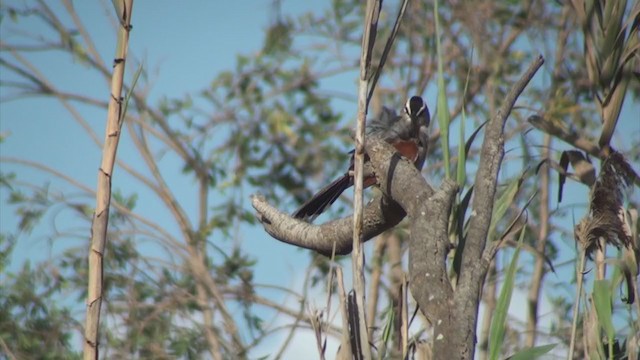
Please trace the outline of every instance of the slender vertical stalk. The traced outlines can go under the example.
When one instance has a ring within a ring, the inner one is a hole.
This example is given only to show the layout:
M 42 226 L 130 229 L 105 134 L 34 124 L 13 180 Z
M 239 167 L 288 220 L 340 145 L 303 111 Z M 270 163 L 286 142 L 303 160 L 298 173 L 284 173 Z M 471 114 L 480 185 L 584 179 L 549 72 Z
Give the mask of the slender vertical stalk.
M 397 234 L 391 233 L 386 239 L 385 238 L 387 247 L 386 253 L 388 257 L 388 263 L 390 268 L 389 281 L 388 279 L 390 291 L 389 290 L 390 303 L 394 305 L 395 309 L 399 309 L 401 307 L 396 305 L 401 304 L 401 287 L 405 274 L 402 265 L 402 248 L 401 241 Z M 395 320 L 393 326 L 395 335 L 394 338 L 396 349 L 401 350 L 401 346 L 402 342 L 401 333 L 402 318 L 400 313 L 396 313 Z
M 400 332 L 400 337 L 399 346 L 402 352 L 402 357 L 404 360 L 407 356 L 408 350 L 408 337 L 409 339 L 408 330 L 409 326 L 408 319 L 408 280 L 406 274 L 403 274 L 401 290 L 401 305 L 402 310 L 400 315 L 401 321 Z
M 106 241 L 111 194 L 111 183 L 122 124 L 124 119 L 122 93 L 124 75 L 128 46 L 129 35 L 131 28 L 131 19 L 133 0 L 114 1 L 120 25 L 118 32 L 118 42 L 114 61 L 105 137 L 102 158 L 98 174 L 98 179 L 96 195 L 96 204 L 91 231 L 91 242 L 88 261 L 88 287 L 84 350 L 84 359 L 99 359 L 99 332 L 100 312 L 103 295 L 103 259 Z
M 526 338 L 525 343 L 527 347 L 534 347 L 537 335 L 538 315 L 539 300 L 545 273 L 545 261 L 544 257 L 547 240 L 549 233 L 549 223 L 550 219 L 549 212 L 549 202 L 550 172 L 548 164 L 543 164 L 539 172 L 539 198 L 540 202 L 539 209 L 539 224 L 536 248 L 538 254 L 535 259 L 534 269 L 531 278 L 531 285 L 529 289 L 528 300 L 528 312 Z M 542 158 L 550 158 L 551 135 L 545 134 L 542 150 Z
M 353 284 L 356 294 L 356 301 L 359 320 L 359 337 L 361 349 L 353 349 L 355 359 L 371 359 L 371 353 L 369 342 L 365 310 L 364 254 L 361 239 L 363 220 L 363 177 L 364 155 L 364 142 L 365 124 L 367 112 L 367 94 L 370 75 L 370 69 L 371 57 L 376 35 L 378 19 L 381 6 L 381 0 L 368 0 L 367 5 L 360 63 L 360 74 L 358 94 L 358 113 L 355 140 L 354 169 L 354 215 L 353 238 L 352 266 L 353 272 Z
M 584 278 L 584 271 L 585 265 L 586 253 L 585 249 L 581 249 L 581 253 L 580 262 L 577 267 L 576 276 L 577 276 L 576 299 L 574 305 L 573 315 L 571 336 L 569 350 L 567 359 L 572 360 L 575 349 L 575 345 L 580 306 L 579 306 L 582 295 L 582 289 Z M 585 349 L 587 348 L 585 345 Z
M 382 274 L 383 270 L 383 255 L 386 249 L 386 241 L 388 237 L 388 233 L 383 233 L 376 238 L 375 246 L 372 258 L 372 268 L 370 278 L 369 291 L 369 295 L 367 307 L 367 321 L 370 326 L 369 331 L 369 337 L 372 338 L 376 324 L 376 320 L 375 318 L 377 313 Z
M 341 267 L 336 267 L 335 269 L 337 286 L 338 286 L 341 313 L 342 317 L 342 325 L 343 329 L 348 329 L 348 319 L 346 299 L 347 299 L 347 293 L 345 289 L 344 282 L 343 272 Z M 339 351 L 335 359 L 342 360 L 352 359 L 353 349 L 351 349 L 351 344 L 350 344 L 348 331 L 343 331 L 341 341 L 341 346 Z
M 596 279 L 599 280 L 604 280 L 606 277 L 606 240 L 602 237 L 598 239 L 599 247 L 595 251 Z

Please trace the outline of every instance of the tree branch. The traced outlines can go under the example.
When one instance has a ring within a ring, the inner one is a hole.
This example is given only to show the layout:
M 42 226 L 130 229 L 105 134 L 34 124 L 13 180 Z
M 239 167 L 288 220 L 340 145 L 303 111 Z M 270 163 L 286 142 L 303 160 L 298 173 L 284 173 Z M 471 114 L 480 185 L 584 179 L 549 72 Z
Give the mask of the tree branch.
M 511 88 L 505 97 L 502 105 L 495 115 L 487 125 L 478 170 L 475 181 L 475 191 L 466 244 L 462 258 L 462 268 L 460 282 L 461 287 L 472 286 L 473 281 L 477 283 L 477 276 L 476 271 L 478 262 L 486 246 L 487 236 L 491 221 L 499 171 L 504 154 L 504 126 L 518 97 L 545 61 L 541 55 L 532 62 L 527 70 Z
M 352 237 L 353 215 L 319 225 L 315 225 L 292 218 L 290 214 L 282 212 L 269 204 L 263 195 L 251 195 L 252 205 L 256 211 L 256 216 L 262 224 L 266 232 L 276 239 L 289 244 L 316 251 L 324 256 L 331 256 L 335 243 L 335 255 L 348 255 L 352 250 Z M 398 204 L 385 198 L 382 194 L 376 194 L 364 209 L 363 218 L 363 241 L 367 241 L 387 230 L 394 227 L 407 215 Z

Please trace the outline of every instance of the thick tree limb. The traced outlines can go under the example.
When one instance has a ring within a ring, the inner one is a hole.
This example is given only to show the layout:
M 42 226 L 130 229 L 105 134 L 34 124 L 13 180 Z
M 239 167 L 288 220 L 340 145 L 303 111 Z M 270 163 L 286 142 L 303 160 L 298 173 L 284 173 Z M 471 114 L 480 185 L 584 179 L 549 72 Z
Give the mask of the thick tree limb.
M 499 171 L 504 155 L 504 126 L 518 97 L 544 62 L 543 56 L 538 56 L 529 66 L 523 75 L 511 88 L 505 97 L 502 106 L 487 125 L 481 153 L 479 168 L 475 180 L 475 191 L 468 233 L 463 255 L 461 272 L 455 298 L 456 324 L 453 334 L 457 333 L 461 338 L 461 344 L 468 352 L 459 352 L 460 358 L 473 358 L 478 307 L 485 276 L 489 266 L 489 261 L 483 261 L 483 253 L 492 250 L 486 247 L 488 233 L 491 221 Z
M 463 251 L 461 273 L 457 287 L 454 291 L 447 275 L 446 258 L 449 244 L 448 235 L 448 221 L 457 190 L 456 184 L 446 180 L 439 191 L 434 192 L 417 170 L 406 161 L 395 154 L 389 145 L 376 139 L 367 140 L 365 147 L 373 165 L 382 191 L 399 204 L 407 213 L 411 221 L 411 233 L 409 267 L 412 293 L 425 315 L 434 324 L 433 351 L 441 358 L 472 359 L 475 351 L 475 332 L 480 296 L 485 277 L 494 249 L 490 247 L 486 249 L 487 237 L 492 216 L 498 175 L 504 152 L 504 125 L 518 97 L 544 61 L 542 57 L 538 57 L 511 89 L 505 98 L 502 106 L 487 126 L 481 154 L 480 166 L 476 176 L 474 200 L 469 229 L 465 246 L 456 250 Z
M 251 198 L 253 207 L 257 212 L 257 217 L 263 225 L 266 232 L 276 239 L 286 243 L 316 251 L 326 256 L 331 256 L 335 243 L 335 255 L 341 255 L 349 254 L 352 250 L 353 217 L 350 216 L 318 225 L 312 224 L 292 218 L 289 213 L 284 213 L 273 207 L 260 195 L 253 195 Z M 405 213 L 399 205 L 387 199 L 381 194 L 377 194 L 364 209 L 363 241 L 367 241 L 385 231 L 395 226 L 405 217 Z
M 482 268 L 476 268 L 486 246 L 488 232 L 491 221 L 494 200 L 496 191 L 498 174 L 504 154 L 504 126 L 518 97 L 544 62 L 544 58 L 540 55 L 531 63 L 529 67 L 517 82 L 513 85 L 503 101 L 502 105 L 496 114 L 487 125 L 481 153 L 479 168 L 475 180 L 475 191 L 467 240 L 463 256 L 463 268 L 460 279 L 461 286 L 469 286 L 472 282 L 477 282 L 474 269 L 486 271 L 489 264 L 483 264 Z
M 411 222 L 411 235 L 409 255 L 409 271 L 411 292 L 428 320 L 434 325 L 436 342 L 442 345 L 438 352 L 444 358 L 458 358 L 462 344 L 466 343 L 467 331 L 461 332 L 459 336 L 454 336 L 458 330 L 454 306 L 454 291 L 448 278 L 446 259 L 449 248 L 448 231 L 451 208 L 454 202 L 458 187 L 453 181 L 446 180 L 439 191 L 434 191 L 421 174 L 405 159 L 398 156 L 390 145 L 377 139 L 368 139 L 365 146 L 377 174 L 385 174 L 378 177 L 381 190 L 396 201 L 405 209 Z M 475 328 L 470 330 L 473 337 Z
M 440 190 L 434 191 L 421 174 L 410 162 L 399 156 L 390 145 L 378 139 L 368 139 L 365 146 L 377 174 L 385 174 L 377 177 L 382 191 L 400 204 L 408 214 L 411 222 L 411 236 L 409 256 L 409 266 L 411 290 L 415 298 L 427 299 L 420 306 L 425 315 L 433 323 L 439 314 L 447 313 L 452 305 L 453 291 L 447 275 L 446 257 L 448 250 L 448 223 L 452 205 L 458 188 L 453 181 L 445 181 Z M 432 282 L 437 283 L 436 287 Z

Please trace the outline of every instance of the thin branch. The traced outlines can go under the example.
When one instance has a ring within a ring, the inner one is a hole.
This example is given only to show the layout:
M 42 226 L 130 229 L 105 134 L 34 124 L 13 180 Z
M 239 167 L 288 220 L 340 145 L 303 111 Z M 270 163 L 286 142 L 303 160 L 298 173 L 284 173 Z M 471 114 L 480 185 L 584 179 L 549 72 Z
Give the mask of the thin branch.
M 63 0 L 63 3 L 67 11 L 67 13 L 71 18 L 75 26 L 75 28 L 82 37 L 88 50 L 91 55 L 91 59 L 94 64 L 99 65 L 95 67 L 103 69 L 107 67 L 105 63 L 101 61 L 101 58 L 95 46 L 89 33 L 76 12 L 72 2 L 69 0 Z
M 394 26 L 390 35 L 387 41 L 377 68 L 373 75 L 371 82 L 370 80 L 369 91 L 367 97 L 367 103 L 369 103 L 372 97 L 378 80 L 381 74 L 385 64 L 387 58 L 390 52 L 396 37 L 406 10 L 409 0 L 403 0 L 398 13 L 395 20 Z
M 363 242 L 361 238 L 363 231 L 363 193 L 364 145 L 365 125 L 368 105 L 367 94 L 369 82 L 371 59 L 376 37 L 378 21 L 381 8 L 381 0 L 368 0 L 367 3 L 360 61 L 360 75 L 358 91 L 358 113 L 355 140 L 354 167 L 354 204 L 353 227 L 352 275 L 359 322 L 360 333 L 350 335 L 359 337 L 362 353 L 352 347 L 353 355 L 357 359 L 371 359 L 366 317 Z

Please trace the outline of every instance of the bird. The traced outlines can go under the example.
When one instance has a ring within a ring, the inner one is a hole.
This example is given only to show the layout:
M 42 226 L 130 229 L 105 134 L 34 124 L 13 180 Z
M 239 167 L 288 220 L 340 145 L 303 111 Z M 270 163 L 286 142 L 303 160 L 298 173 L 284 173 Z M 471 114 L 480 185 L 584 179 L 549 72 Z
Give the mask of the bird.
M 401 155 L 413 162 L 417 169 L 421 170 L 424 164 L 428 148 L 428 129 L 430 122 L 430 114 L 426 103 L 421 96 L 413 96 L 407 100 L 403 109 L 400 114 L 396 114 L 394 110 L 384 107 L 378 117 L 371 120 L 366 127 L 366 135 L 379 137 L 394 146 Z M 324 187 L 303 204 L 293 213 L 292 217 L 303 221 L 312 222 L 330 206 L 334 203 L 343 192 L 354 184 L 353 170 L 354 166 L 353 149 L 349 170 L 343 175 Z M 364 188 L 375 185 L 377 181 L 372 171 L 365 170 L 364 181 Z M 365 169 L 367 169 L 368 157 L 365 157 Z

